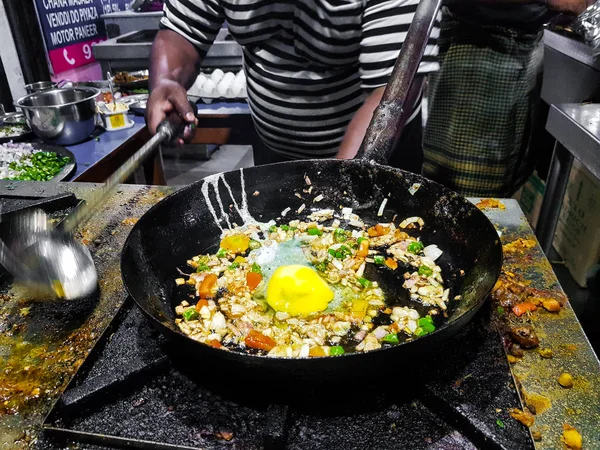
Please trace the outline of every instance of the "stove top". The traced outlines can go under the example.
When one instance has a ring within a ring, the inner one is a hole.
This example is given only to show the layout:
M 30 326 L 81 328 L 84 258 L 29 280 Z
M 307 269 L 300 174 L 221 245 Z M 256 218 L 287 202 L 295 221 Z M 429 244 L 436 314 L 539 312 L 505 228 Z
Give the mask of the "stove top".
M 443 357 L 424 373 L 407 363 L 405 373 L 382 373 L 376 387 L 343 384 L 318 387 L 309 391 L 297 386 L 289 386 L 289 392 L 271 392 L 267 385 L 258 388 L 241 373 L 228 378 L 197 361 L 184 361 L 148 323 L 129 298 L 103 340 L 86 361 L 45 422 L 45 432 L 36 444 L 40 450 L 76 443 L 81 444 L 80 448 L 217 449 L 366 449 L 473 449 L 482 447 L 496 449 L 534 448 L 528 429 L 509 417 L 508 408 L 521 406 L 499 337 L 490 319 L 490 311 L 487 305 L 463 331 L 447 344 Z M 350 379 L 352 374 L 340 374 L 340 379 Z

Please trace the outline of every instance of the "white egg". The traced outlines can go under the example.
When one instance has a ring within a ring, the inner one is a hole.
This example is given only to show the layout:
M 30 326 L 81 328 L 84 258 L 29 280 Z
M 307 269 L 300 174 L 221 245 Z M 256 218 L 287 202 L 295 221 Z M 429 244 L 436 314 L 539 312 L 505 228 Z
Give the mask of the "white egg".
M 244 89 L 244 85 L 243 85 L 242 81 L 237 78 L 233 81 L 231 88 L 232 96 L 236 98 L 242 97 L 241 96 L 242 90 Z
M 211 79 L 207 79 L 203 85 L 200 94 L 201 96 L 212 97 L 214 96 L 216 86 L 213 80 Z
M 207 81 L 207 77 L 203 74 L 199 74 L 194 84 L 194 86 L 198 91 L 202 88 L 203 84 Z
M 245 75 L 243 71 L 241 71 L 237 73 L 236 78 L 235 76 L 236 81 L 240 81 L 242 84 L 246 84 L 246 79 Z
M 230 72 L 228 72 L 219 83 L 217 87 L 217 90 L 220 97 L 226 97 L 226 95 L 230 87 L 232 82 L 235 78 L 234 74 Z
M 211 75 L 211 79 L 216 86 L 224 76 L 224 72 L 220 69 L 217 69 L 213 71 Z

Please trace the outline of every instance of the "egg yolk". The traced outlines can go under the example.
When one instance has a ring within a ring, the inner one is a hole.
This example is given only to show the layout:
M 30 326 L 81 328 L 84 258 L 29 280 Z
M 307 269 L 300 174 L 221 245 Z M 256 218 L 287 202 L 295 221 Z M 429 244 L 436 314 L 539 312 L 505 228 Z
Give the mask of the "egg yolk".
M 266 299 L 268 304 L 275 310 L 281 312 L 286 312 L 292 315 L 304 315 L 325 310 L 330 302 L 334 299 L 334 294 L 325 281 L 311 268 L 301 265 L 288 265 L 279 267 L 273 274 L 268 284 Z

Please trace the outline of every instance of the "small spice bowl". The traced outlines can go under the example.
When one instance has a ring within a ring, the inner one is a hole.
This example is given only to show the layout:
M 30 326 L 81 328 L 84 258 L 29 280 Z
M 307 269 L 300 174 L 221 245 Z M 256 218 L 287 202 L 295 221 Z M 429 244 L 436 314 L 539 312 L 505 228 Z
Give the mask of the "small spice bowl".
M 98 103 L 98 111 L 101 117 L 106 130 L 111 131 L 129 127 L 130 125 L 130 120 L 126 117 L 129 110 L 129 106 L 120 102 L 114 103 Z

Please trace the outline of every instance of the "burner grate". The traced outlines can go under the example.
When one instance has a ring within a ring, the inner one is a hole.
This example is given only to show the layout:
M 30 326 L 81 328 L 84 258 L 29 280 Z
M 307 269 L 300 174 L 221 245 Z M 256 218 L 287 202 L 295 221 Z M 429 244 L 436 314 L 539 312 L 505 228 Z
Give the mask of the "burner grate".
M 528 430 L 508 416 L 508 408 L 520 405 L 498 335 L 489 322 L 490 310 L 486 307 L 467 328 L 448 345 L 447 355 L 426 379 L 417 372 L 406 377 L 384 372 L 379 387 L 329 386 L 320 391 L 302 392 L 286 404 L 271 403 L 271 393 L 263 387 L 257 389 L 240 374 L 237 380 L 249 395 L 223 393 L 202 381 L 219 379 L 221 374 L 199 364 L 184 368 L 171 358 L 169 344 L 151 328 L 139 310 L 129 300 L 114 323 L 110 338 L 88 360 L 45 423 L 46 433 L 37 446 L 42 449 L 73 442 L 93 445 L 85 448 L 202 449 L 364 449 L 410 448 L 415 449 L 471 449 L 483 447 L 495 449 L 534 448 Z

